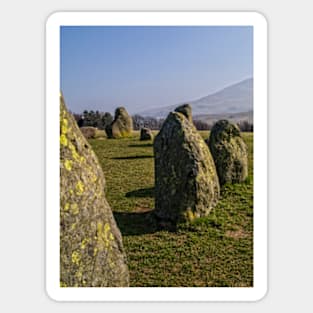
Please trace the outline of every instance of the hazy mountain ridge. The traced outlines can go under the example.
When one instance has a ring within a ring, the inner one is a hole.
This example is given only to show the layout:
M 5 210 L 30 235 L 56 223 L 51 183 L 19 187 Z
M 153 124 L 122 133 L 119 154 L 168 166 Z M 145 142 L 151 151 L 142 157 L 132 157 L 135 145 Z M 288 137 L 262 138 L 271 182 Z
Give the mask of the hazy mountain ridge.
M 194 120 L 200 120 L 207 123 L 207 124 L 212 125 L 217 121 L 222 119 L 226 119 L 232 122 L 237 123 L 244 121 L 251 123 L 249 124 L 253 124 L 253 111 L 250 111 L 246 112 L 233 113 L 213 114 L 193 115 Z
M 202 116 L 198 119 L 204 119 L 203 117 L 213 117 L 213 116 L 221 118 L 232 115 L 236 118 L 247 120 L 246 116 L 253 117 L 253 78 L 249 78 L 224 88 L 222 90 L 196 100 L 183 102 L 188 103 L 192 106 L 193 117 Z M 143 116 L 148 116 L 158 118 L 165 118 L 169 112 L 174 110 L 179 105 L 183 103 L 179 103 L 174 105 L 146 110 L 138 113 Z

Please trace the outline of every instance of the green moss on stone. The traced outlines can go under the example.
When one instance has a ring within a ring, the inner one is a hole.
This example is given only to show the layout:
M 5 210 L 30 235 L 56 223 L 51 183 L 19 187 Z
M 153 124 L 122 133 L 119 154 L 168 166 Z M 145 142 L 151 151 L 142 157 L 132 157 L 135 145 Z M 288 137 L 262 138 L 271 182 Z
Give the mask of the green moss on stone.
M 194 126 L 182 113 L 176 112 L 171 112 L 168 116 L 154 142 L 155 166 L 155 213 L 159 219 L 169 221 L 174 224 L 186 221 L 190 221 L 198 217 L 206 216 L 217 203 L 219 196 L 219 184 L 217 175 L 212 157 L 208 148 Z
M 239 183 L 244 181 L 248 175 L 248 154 L 247 147 L 242 138 L 238 127 L 226 120 L 219 120 L 213 127 L 211 131 L 210 136 L 207 142 L 213 157 L 219 178 L 220 184 L 231 183 Z

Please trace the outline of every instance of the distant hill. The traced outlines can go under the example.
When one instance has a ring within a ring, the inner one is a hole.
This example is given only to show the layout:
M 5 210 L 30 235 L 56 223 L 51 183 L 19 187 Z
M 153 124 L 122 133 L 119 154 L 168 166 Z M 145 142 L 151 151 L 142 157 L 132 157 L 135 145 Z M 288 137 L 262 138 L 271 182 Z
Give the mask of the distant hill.
M 237 122 L 240 120 L 248 120 L 252 122 L 253 116 L 253 77 L 227 87 L 219 91 L 196 100 L 183 102 L 188 103 L 192 106 L 193 117 L 203 120 L 215 120 L 223 118 L 230 118 Z M 179 104 L 169 106 L 147 110 L 137 113 L 143 116 L 148 116 L 156 118 L 165 118 L 169 112 L 174 110 Z
M 217 121 L 222 119 L 226 119 L 234 123 L 245 121 L 250 122 L 248 123 L 253 124 L 253 111 L 247 111 L 249 112 L 232 113 L 212 114 L 194 115 L 193 118 L 195 120 L 200 120 L 207 123 L 207 124 L 212 125 Z

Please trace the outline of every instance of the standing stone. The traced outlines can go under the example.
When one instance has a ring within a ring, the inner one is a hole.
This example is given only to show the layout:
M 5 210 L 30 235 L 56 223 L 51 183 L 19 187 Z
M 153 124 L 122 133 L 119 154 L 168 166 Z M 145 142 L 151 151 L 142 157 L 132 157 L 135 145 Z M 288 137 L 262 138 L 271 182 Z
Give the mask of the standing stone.
M 141 128 L 140 133 L 140 140 L 143 141 L 148 140 L 152 140 L 153 138 L 153 134 L 151 130 L 151 129 L 144 127 L 145 128 Z
M 80 131 L 73 117 L 67 112 L 62 95 L 60 101 L 60 283 L 61 287 L 102 287 L 129 286 L 129 277 L 121 234 L 117 226 L 104 192 L 105 182 L 102 169 L 94 152 Z
M 175 113 L 176 112 L 182 113 L 191 123 L 192 121 L 192 110 L 190 105 L 188 104 L 184 104 L 179 106 L 175 109 Z
M 120 107 L 115 110 L 115 116 L 113 121 L 110 126 L 106 128 L 106 131 L 109 138 L 118 138 L 129 137 L 132 135 L 133 127 L 133 123 L 132 118 L 128 113 L 124 107 Z
M 248 175 L 248 156 L 247 147 L 242 138 L 238 127 L 226 120 L 220 120 L 214 124 L 207 142 L 213 157 L 219 178 L 220 184 L 231 183 L 238 183 L 244 181 Z
M 155 168 L 155 215 L 160 219 L 174 225 L 180 222 L 189 221 L 195 218 L 208 215 L 210 211 L 217 203 L 219 196 L 219 184 L 214 163 L 209 150 L 206 144 L 193 125 L 183 114 L 176 112 L 170 112 L 154 142 Z

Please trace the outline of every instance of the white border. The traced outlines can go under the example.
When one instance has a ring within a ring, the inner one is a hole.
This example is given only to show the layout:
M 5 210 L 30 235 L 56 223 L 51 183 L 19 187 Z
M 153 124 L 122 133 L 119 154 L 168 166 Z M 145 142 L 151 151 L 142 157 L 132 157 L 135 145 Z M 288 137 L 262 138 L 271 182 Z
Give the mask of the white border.
M 267 291 L 267 128 L 267 22 L 263 15 L 255 12 L 57 12 L 49 16 L 46 25 L 46 289 L 49 296 L 56 301 L 257 301 L 264 297 Z M 139 287 L 121 288 L 59 288 L 59 281 L 59 148 L 59 103 L 60 69 L 60 29 L 61 25 L 109 25 L 142 26 L 146 25 L 181 26 L 195 25 L 210 26 L 216 25 L 231 26 L 254 26 L 254 32 L 254 141 L 254 287 L 226 288 L 216 287 L 178 288 L 174 287 L 150 288 Z

